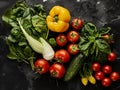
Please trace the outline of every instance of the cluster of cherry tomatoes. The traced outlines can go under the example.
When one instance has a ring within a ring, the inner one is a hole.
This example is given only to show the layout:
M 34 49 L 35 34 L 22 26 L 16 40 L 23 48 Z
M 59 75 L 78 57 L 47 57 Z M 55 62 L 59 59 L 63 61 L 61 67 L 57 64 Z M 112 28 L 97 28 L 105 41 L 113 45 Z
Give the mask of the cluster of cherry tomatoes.
M 81 19 L 77 18 L 73 19 L 70 25 L 70 27 L 73 27 L 69 29 L 72 29 L 67 31 L 68 32 L 60 33 L 56 33 L 56 35 L 55 39 L 58 46 L 58 47 L 55 52 L 54 59 L 55 62 L 51 64 L 48 61 L 44 59 L 40 59 L 36 60 L 34 65 L 35 67 L 36 72 L 40 74 L 43 74 L 48 72 L 49 70 L 50 75 L 53 77 L 58 78 L 62 78 L 64 75 L 66 71 L 64 64 L 65 63 L 69 62 L 71 58 L 71 55 L 75 55 L 79 53 L 78 45 L 77 43 L 79 42 L 80 36 L 78 31 L 82 28 L 83 24 L 83 21 Z
M 96 80 L 101 81 L 102 85 L 106 87 L 107 87 L 111 85 L 112 81 L 116 81 L 120 79 L 120 75 L 119 72 L 115 71 L 113 71 L 112 66 L 108 64 L 102 65 L 98 62 L 94 62 L 93 64 L 92 62 L 92 69 L 94 72 L 94 76 Z M 107 59 L 110 63 L 111 62 L 115 61 L 117 56 L 116 55 L 114 52 L 110 52 L 112 53 L 108 54 Z

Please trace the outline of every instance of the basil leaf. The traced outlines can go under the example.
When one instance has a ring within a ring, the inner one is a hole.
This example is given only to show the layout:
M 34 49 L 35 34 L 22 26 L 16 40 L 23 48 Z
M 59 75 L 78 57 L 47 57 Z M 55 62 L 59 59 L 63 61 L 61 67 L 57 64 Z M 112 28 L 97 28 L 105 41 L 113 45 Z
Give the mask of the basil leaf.
M 91 42 L 87 42 L 87 43 L 82 44 L 84 45 L 79 45 L 80 50 L 83 51 L 87 50 L 90 46 Z
M 98 30 L 99 34 L 103 35 L 109 33 L 109 31 L 112 29 L 109 27 L 105 28 L 101 28 L 99 31 Z
M 89 35 L 93 35 L 94 36 L 96 34 L 97 30 L 95 25 L 91 23 L 87 23 L 85 26 L 85 29 Z
M 111 49 L 110 51 L 110 46 L 109 45 L 105 40 L 99 39 L 95 41 L 97 42 L 96 43 L 98 48 L 101 52 L 108 53 L 110 53 Z

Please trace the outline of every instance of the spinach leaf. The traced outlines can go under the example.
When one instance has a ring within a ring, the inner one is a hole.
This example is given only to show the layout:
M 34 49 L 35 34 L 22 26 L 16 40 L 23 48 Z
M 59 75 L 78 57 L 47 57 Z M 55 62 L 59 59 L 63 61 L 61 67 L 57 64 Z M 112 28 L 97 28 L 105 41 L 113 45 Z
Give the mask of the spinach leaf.
M 2 15 L 2 19 L 6 24 L 10 25 L 11 28 L 10 33 L 6 39 L 6 42 L 9 48 L 9 55 L 8 53 L 7 57 L 12 60 L 17 60 L 19 62 L 24 62 L 31 65 L 32 69 L 34 69 L 34 67 L 33 63 L 37 56 L 37 53 L 32 50 L 28 43 L 19 26 L 17 20 L 17 18 L 22 18 L 22 24 L 28 34 L 29 34 L 33 37 L 37 39 L 39 39 L 41 37 L 45 38 L 46 40 L 48 36 L 48 31 L 49 31 L 46 24 L 46 13 L 45 9 L 43 5 L 39 4 L 33 6 L 29 6 L 24 0 L 22 1 L 18 1 L 14 6 L 9 9 Z

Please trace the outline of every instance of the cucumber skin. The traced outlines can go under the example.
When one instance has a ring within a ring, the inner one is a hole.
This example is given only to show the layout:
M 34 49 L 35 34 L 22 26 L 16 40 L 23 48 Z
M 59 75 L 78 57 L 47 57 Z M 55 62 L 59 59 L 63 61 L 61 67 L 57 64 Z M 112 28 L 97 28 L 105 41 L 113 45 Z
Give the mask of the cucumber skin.
M 78 72 L 81 67 L 81 65 L 84 60 L 84 56 L 81 54 L 80 54 L 74 58 L 73 59 L 70 64 L 67 70 L 66 71 L 64 78 L 64 81 L 68 81 L 72 79 Z

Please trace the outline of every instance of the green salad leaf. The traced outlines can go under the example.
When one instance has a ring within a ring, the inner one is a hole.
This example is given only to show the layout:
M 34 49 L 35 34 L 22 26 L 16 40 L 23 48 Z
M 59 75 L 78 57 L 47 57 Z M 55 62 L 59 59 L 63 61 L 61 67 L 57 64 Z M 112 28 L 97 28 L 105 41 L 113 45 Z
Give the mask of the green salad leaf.
M 11 27 L 10 34 L 7 36 L 6 41 L 7 44 L 9 48 L 10 53 L 6 56 L 10 59 L 13 60 L 17 60 L 19 62 L 24 62 L 28 64 L 31 64 L 32 69 L 34 69 L 34 67 L 33 63 L 37 56 L 37 53 L 33 51 L 31 47 L 29 45 L 26 39 L 26 38 L 20 28 L 18 23 L 17 18 L 21 18 L 22 20 L 22 24 L 27 33 L 33 37 L 37 39 L 39 39 L 41 37 L 45 39 L 47 39 L 49 30 L 48 29 L 46 23 L 46 12 L 44 6 L 40 4 L 35 5 L 31 6 L 29 5 L 23 0 L 24 1 L 20 1 L 16 2 L 16 4 L 5 12 L 2 16 L 2 20 Z

